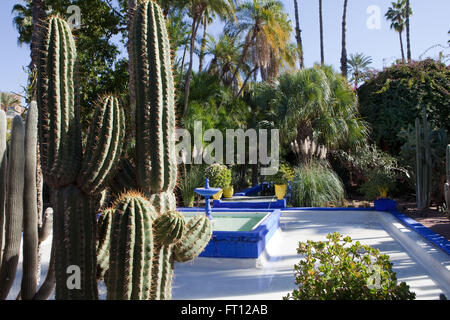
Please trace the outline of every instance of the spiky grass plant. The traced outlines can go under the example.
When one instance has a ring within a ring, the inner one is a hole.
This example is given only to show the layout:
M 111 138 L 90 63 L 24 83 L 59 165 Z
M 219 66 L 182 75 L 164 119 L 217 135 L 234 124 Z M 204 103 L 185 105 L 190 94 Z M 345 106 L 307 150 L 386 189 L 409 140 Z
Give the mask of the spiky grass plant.
M 303 164 L 295 170 L 294 179 L 292 186 L 292 197 L 293 205 L 297 207 L 317 207 L 324 206 L 328 203 L 339 203 L 343 201 L 345 197 L 345 190 L 342 182 L 338 175 L 325 163 L 320 163 L 316 162 L 309 164 Z

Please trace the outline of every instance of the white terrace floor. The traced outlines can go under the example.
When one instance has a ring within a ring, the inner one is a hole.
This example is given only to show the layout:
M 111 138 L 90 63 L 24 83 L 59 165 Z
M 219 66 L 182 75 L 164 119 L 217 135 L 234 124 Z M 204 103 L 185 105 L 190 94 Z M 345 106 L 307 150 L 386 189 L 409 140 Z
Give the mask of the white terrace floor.
M 192 262 L 175 264 L 175 276 L 173 286 L 173 299 L 269 299 L 278 300 L 295 288 L 293 267 L 299 260 L 296 251 L 298 241 L 313 240 L 324 240 L 327 234 L 336 231 L 362 243 L 374 246 L 390 256 L 394 270 L 397 274 L 399 281 L 405 281 L 416 294 L 417 299 L 438 299 L 441 292 L 450 298 L 450 257 L 441 250 L 436 248 L 415 232 L 405 227 L 388 213 L 369 211 L 284 211 L 281 220 L 281 228 L 269 242 L 262 260 L 253 262 L 253 266 L 244 265 L 246 261 L 225 259 L 198 258 Z M 46 273 L 50 250 L 50 239 L 44 243 L 45 251 L 42 258 L 42 278 Z M 20 288 L 21 260 L 15 282 L 8 298 L 14 300 Z M 100 285 L 100 297 L 105 299 L 105 287 Z
M 327 234 L 336 231 L 362 243 L 370 245 L 389 255 L 399 280 L 407 283 L 416 294 L 416 299 L 438 299 L 441 292 L 450 298 L 450 257 L 439 249 L 435 248 L 419 235 L 402 225 L 388 213 L 369 211 L 284 211 L 281 220 L 281 228 L 269 242 L 266 251 L 266 259 L 261 267 L 246 268 L 232 267 L 232 262 L 225 259 L 197 258 L 197 261 L 180 264 L 176 264 L 173 294 L 173 299 L 280 299 L 295 288 L 293 267 L 299 260 L 296 250 L 299 241 L 314 240 L 324 240 Z

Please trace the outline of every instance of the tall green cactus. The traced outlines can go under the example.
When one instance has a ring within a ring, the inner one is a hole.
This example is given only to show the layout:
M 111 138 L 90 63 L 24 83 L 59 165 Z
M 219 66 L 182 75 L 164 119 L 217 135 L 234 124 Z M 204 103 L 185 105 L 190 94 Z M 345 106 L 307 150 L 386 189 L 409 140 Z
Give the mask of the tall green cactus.
M 106 282 L 108 290 L 107 295 L 107 299 L 119 299 L 148 300 L 150 293 L 150 280 L 153 262 L 154 240 L 152 226 L 152 220 L 156 217 L 156 213 L 148 201 L 142 196 L 136 193 L 128 193 L 121 198 L 115 208 L 112 219 L 110 249 L 110 262 L 108 276 Z
M 138 213 L 121 207 L 132 201 L 139 203 L 145 203 L 141 196 L 131 195 L 124 196 L 117 206 L 113 218 L 113 227 L 110 240 L 110 262 L 107 280 L 108 298 L 119 299 L 171 299 L 173 268 L 175 261 L 185 262 L 198 256 L 210 240 L 212 229 L 211 222 L 203 215 L 186 224 L 183 216 L 176 212 L 176 202 L 174 192 L 177 176 L 177 167 L 175 153 L 175 108 L 174 89 L 169 39 L 161 9 L 154 1 L 143 0 L 138 3 L 131 22 L 130 49 L 135 68 L 133 78 L 133 84 L 136 101 L 135 133 L 136 141 L 135 153 L 136 171 L 134 175 L 130 162 L 125 160 L 120 173 L 115 177 L 114 190 L 124 187 L 135 186 L 149 202 L 144 206 L 151 206 L 155 211 L 152 215 L 152 248 L 151 255 L 145 256 L 141 254 L 133 257 L 129 249 L 118 258 L 117 252 L 125 252 L 120 247 L 129 248 L 136 243 L 145 243 L 144 233 L 138 231 L 133 223 Z M 122 276 L 130 274 L 130 270 L 141 270 L 143 265 L 147 266 L 143 284 L 140 277 Z M 134 217 L 124 221 L 129 214 Z M 119 229 L 118 220 L 123 221 Z
M 444 194 L 446 205 L 447 216 L 450 218 L 450 144 L 448 144 L 446 150 L 446 182 L 444 186 Z
M 0 110 L 0 269 L 2 264 L 4 232 L 5 208 L 6 195 L 6 191 L 7 185 L 6 186 L 7 174 L 7 142 L 6 138 L 7 132 L 7 121 L 5 112 L 2 110 Z
M 0 191 L 2 199 L 7 199 L 6 224 L 0 223 L 0 238 L 3 238 L 3 231 L 6 230 L 5 252 L 3 258 L 0 254 L 0 299 L 6 299 L 13 283 L 17 267 L 18 251 L 20 247 L 20 234 L 23 229 L 23 258 L 21 288 L 18 299 L 27 300 L 45 298 L 49 296 L 53 290 L 51 285 L 43 286 L 37 291 L 40 273 L 39 256 L 40 252 L 39 244 L 46 239 L 52 227 L 52 211 L 46 210 L 45 217 L 42 226 L 38 226 L 38 215 L 36 173 L 37 130 L 38 114 L 36 102 L 32 101 L 27 112 L 25 126 L 20 116 L 14 117 L 9 150 L 9 165 L 6 164 L 6 117 L 4 112 L 0 110 L 0 143 L 3 161 L 0 170 Z M 1 215 L 4 216 L 4 200 L 0 199 Z
M 19 258 L 21 239 L 21 235 L 23 224 L 23 210 L 24 174 L 25 158 L 24 151 L 25 129 L 21 116 L 15 116 L 13 120 L 11 138 L 9 149 L 7 180 L 7 194 L 5 212 L 5 241 L 1 268 L 0 271 L 0 300 L 6 299 L 15 278 Z
M 27 112 L 25 128 L 24 155 L 25 155 L 24 172 L 23 213 L 23 273 L 21 287 L 21 297 L 25 300 L 33 299 L 35 294 L 38 280 L 37 274 L 38 268 L 39 239 L 38 228 L 37 186 L 36 179 L 36 161 L 38 121 L 38 112 L 36 102 L 32 101 Z
M 98 299 L 96 279 L 96 214 L 99 207 L 99 195 L 109 182 L 115 171 L 122 151 L 124 135 L 124 116 L 116 97 L 104 97 L 98 104 L 93 117 L 84 154 L 82 149 L 78 106 L 75 101 L 73 73 L 76 57 L 76 48 L 69 26 L 63 19 L 53 16 L 47 19 L 42 29 L 39 45 L 40 58 L 37 68 L 37 99 L 39 110 L 39 140 L 42 170 L 45 182 L 52 188 L 52 203 L 55 214 L 54 223 L 56 286 L 56 299 Z M 67 285 L 70 276 L 67 272 L 70 266 L 77 266 L 82 273 L 73 275 L 81 277 L 81 287 Z
M 418 209 L 422 210 L 429 207 L 430 203 L 431 185 L 431 175 L 432 165 L 431 154 L 430 135 L 431 133 L 430 126 L 427 120 L 426 111 L 422 110 L 422 122 L 417 117 L 415 121 L 416 137 L 416 173 L 415 171 L 416 179 L 416 200 Z

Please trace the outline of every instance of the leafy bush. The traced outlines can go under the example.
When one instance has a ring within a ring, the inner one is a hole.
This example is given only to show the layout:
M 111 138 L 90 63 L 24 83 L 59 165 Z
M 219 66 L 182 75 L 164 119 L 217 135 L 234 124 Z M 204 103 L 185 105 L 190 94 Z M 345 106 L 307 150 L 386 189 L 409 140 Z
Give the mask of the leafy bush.
M 401 130 L 414 125 L 415 118 L 419 116 L 422 107 L 426 107 L 428 116 L 432 127 L 450 130 L 449 112 L 450 106 L 449 94 L 450 90 L 450 67 L 431 59 L 412 63 L 395 65 L 380 72 L 373 78 L 365 82 L 358 90 L 361 114 L 371 125 L 373 130 L 372 137 L 379 147 L 392 154 L 398 154 L 400 148 L 405 142 L 404 137 L 397 135 Z
M 276 174 L 271 177 L 271 181 L 275 184 L 280 185 L 285 185 L 287 184 L 293 179 L 294 173 L 290 166 L 286 164 L 281 164 Z
M 387 255 L 381 255 L 379 250 L 366 245 L 361 245 L 359 241 L 353 243 L 350 237 L 343 237 L 340 233 L 327 234 L 328 241 L 315 241 L 300 242 L 296 252 L 305 258 L 294 266 L 296 283 L 300 287 L 282 299 L 304 300 L 415 300 L 415 293 L 411 292 L 405 282 L 397 283 L 396 273 L 392 271 L 392 263 Z
M 366 181 L 361 185 L 360 190 L 364 196 L 366 200 L 374 200 L 379 197 L 386 198 L 389 192 L 394 190 L 396 186 L 396 176 L 394 171 L 388 170 L 382 169 L 384 170 L 371 170 L 368 175 Z
M 327 205 L 329 203 L 343 202 L 345 195 L 344 186 L 338 175 L 326 165 L 318 163 L 313 163 L 309 165 L 304 164 L 297 168 L 295 171 L 292 187 L 292 201 L 294 206 L 301 207 L 318 207 Z
M 344 167 L 349 174 L 349 179 L 354 183 L 361 186 L 360 190 L 368 200 L 374 200 L 381 193 L 379 189 L 386 189 L 391 192 L 395 190 L 397 180 L 401 181 L 408 181 L 410 177 L 410 172 L 405 168 L 399 164 L 397 159 L 389 154 L 378 149 L 377 145 L 366 145 L 353 152 L 346 152 L 341 150 L 333 151 L 332 156 L 334 162 L 338 162 L 338 165 Z
M 209 183 L 211 187 L 223 188 L 230 186 L 231 182 L 231 172 L 225 165 L 216 163 L 207 167 L 205 171 L 206 178 L 210 179 L 209 180 Z

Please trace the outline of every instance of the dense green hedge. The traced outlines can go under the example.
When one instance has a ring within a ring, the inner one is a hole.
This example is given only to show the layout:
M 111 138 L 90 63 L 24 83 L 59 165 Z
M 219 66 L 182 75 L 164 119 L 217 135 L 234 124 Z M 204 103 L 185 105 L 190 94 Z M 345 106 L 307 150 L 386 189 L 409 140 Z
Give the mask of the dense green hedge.
M 396 154 L 400 151 L 401 145 L 405 142 L 403 138 L 398 136 L 401 129 L 406 129 L 409 125 L 413 125 L 422 107 L 426 107 L 429 120 L 434 128 L 442 128 L 450 132 L 450 67 L 431 59 L 418 62 L 414 62 L 408 65 L 403 64 L 395 65 L 380 72 L 373 78 L 366 81 L 358 90 L 361 115 L 372 125 L 372 139 L 385 151 Z

